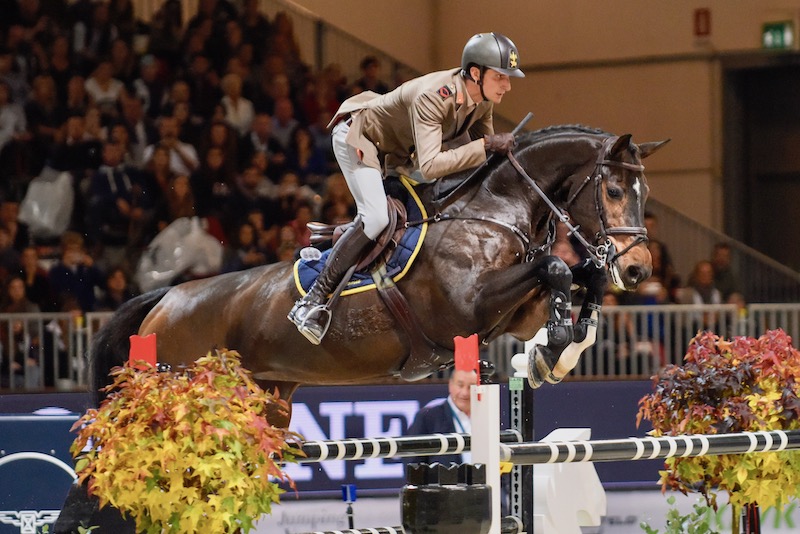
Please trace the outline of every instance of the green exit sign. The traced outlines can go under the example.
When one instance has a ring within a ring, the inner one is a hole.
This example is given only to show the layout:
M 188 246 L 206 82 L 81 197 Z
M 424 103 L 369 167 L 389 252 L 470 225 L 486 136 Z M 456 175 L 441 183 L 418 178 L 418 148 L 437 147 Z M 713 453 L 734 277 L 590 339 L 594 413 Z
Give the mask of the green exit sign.
M 768 49 L 791 49 L 795 47 L 795 36 L 794 23 L 791 21 L 782 21 L 778 22 L 773 22 L 762 24 L 762 47 Z

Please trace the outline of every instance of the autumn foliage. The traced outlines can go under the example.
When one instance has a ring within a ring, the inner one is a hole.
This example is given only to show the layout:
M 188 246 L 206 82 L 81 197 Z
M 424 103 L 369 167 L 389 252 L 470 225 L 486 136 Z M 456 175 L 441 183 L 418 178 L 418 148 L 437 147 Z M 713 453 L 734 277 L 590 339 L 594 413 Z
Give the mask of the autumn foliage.
M 791 430 L 800 428 L 800 402 L 798 398 L 800 371 L 800 352 L 792 346 L 792 339 L 781 329 L 767 332 L 759 338 L 739 337 L 727 340 L 707 332 L 700 334 L 692 340 L 682 366 L 667 366 L 654 379 L 654 392 L 640 399 L 637 424 L 644 420 L 652 422 L 652 435 L 715 434 L 733 432 L 773 430 Z M 730 503 L 738 508 L 746 504 L 756 503 L 762 508 L 785 505 L 787 499 L 800 497 L 800 453 L 791 451 L 769 453 L 756 453 L 667 459 L 665 470 L 660 472 L 662 487 L 683 491 L 700 491 L 710 504 L 716 506 L 716 490 L 728 492 Z
M 128 366 L 113 370 L 114 383 L 106 389 L 111 393 L 97 410 L 89 410 L 74 426 L 78 436 L 71 448 L 80 482 L 88 481 L 89 493 L 98 496 L 102 505 L 110 504 L 136 519 L 138 532 L 157 533 L 211 532 L 218 533 L 249 532 L 253 527 L 253 521 L 270 510 L 282 491 L 277 482 L 286 480 L 279 462 L 292 461 L 298 453 L 298 435 L 271 425 L 265 417 L 268 410 L 288 411 L 287 403 L 260 389 L 241 365 L 237 352 L 220 350 L 201 358 L 183 373 L 159 372 L 152 368 L 140 371 Z

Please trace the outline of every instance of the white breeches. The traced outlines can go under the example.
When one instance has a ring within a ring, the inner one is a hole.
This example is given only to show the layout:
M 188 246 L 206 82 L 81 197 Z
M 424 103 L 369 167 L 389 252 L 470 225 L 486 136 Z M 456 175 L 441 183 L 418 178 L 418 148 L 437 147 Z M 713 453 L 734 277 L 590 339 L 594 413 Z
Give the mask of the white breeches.
M 334 154 L 356 203 L 357 211 L 361 218 L 364 225 L 364 233 L 371 239 L 376 239 L 389 223 L 388 208 L 385 191 L 383 185 L 383 176 L 379 170 L 366 165 L 361 161 L 355 148 L 347 144 L 345 139 L 350 128 L 348 121 L 341 121 L 334 128 L 332 134 L 332 144 Z

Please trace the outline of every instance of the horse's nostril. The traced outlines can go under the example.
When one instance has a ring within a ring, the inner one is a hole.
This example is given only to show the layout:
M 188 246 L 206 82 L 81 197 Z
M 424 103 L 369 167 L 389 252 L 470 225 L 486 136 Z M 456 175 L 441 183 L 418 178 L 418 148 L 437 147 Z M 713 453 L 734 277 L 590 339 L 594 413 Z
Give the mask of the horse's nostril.
M 629 266 L 627 269 L 627 276 L 629 281 L 634 284 L 637 284 L 643 281 L 646 277 L 645 271 L 642 267 L 638 266 Z

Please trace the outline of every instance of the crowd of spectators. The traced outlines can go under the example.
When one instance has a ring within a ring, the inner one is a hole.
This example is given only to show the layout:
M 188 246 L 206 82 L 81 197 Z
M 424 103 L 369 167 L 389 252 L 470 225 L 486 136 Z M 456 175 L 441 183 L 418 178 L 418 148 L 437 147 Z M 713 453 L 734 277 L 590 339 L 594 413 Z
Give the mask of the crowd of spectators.
M 0 288 L 24 280 L 25 299 L 42 311 L 63 311 L 78 306 L 82 312 L 112 310 L 138 291 L 133 278 L 139 256 L 156 235 L 179 217 L 199 217 L 205 229 L 224 245 L 223 270 L 237 270 L 293 257 L 298 247 L 309 244 L 305 223 L 313 218 L 331 223 L 352 219 L 355 205 L 332 155 L 326 125 L 344 98 L 366 89 L 383 93 L 390 89 L 381 78 L 379 61 L 370 55 L 361 62 L 363 77 L 349 83 L 335 64 L 316 73 L 302 60 L 291 17 L 281 11 L 271 18 L 259 10 L 257 0 L 200 0 L 196 15 L 184 21 L 180 0 L 165 0 L 147 24 L 137 18 L 131 0 L 0 0 L 0 229 Z M 46 171 L 70 174 L 75 198 L 67 230 L 58 236 L 36 236 L 16 219 L 30 184 Z M 34 309 L 10 299 L 8 289 L 3 293 L 13 309 Z

